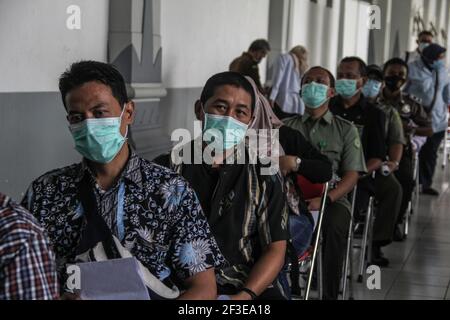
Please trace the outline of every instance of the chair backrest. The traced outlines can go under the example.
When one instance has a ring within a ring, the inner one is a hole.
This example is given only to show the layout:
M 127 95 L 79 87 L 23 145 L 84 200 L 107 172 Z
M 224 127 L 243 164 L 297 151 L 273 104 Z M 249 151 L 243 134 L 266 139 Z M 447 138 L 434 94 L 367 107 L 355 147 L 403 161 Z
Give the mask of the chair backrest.
M 326 184 L 314 184 L 304 177 L 298 174 L 297 179 L 297 184 L 301 191 L 304 197 L 304 200 L 310 200 L 316 198 L 321 198 L 325 192 L 325 188 Z

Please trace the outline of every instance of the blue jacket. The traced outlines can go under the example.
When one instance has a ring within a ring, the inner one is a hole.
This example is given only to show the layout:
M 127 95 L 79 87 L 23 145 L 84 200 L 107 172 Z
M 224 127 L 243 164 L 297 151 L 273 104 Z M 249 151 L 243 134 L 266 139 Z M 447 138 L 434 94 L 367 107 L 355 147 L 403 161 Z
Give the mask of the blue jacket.
M 435 133 L 447 130 L 448 124 L 447 116 L 448 112 L 448 106 L 450 103 L 450 82 L 447 68 L 442 68 L 439 70 L 430 70 L 425 64 L 421 58 L 410 63 L 409 64 L 409 80 L 404 91 L 421 99 L 424 107 L 427 112 L 430 112 L 431 105 L 433 100 L 436 84 L 436 72 L 438 73 L 439 83 L 436 101 L 430 115 L 432 123 L 432 128 Z

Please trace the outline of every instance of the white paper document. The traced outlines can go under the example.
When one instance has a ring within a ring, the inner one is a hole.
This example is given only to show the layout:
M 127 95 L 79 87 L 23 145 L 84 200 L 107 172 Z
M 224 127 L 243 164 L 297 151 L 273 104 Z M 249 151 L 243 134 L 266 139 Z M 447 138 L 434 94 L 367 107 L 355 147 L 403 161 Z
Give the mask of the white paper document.
M 151 300 L 148 291 L 140 275 L 138 264 L 135 258 L 126 258 L 124 259 L 109 260 L 107 261 L 83 263 L 79 264 L 81 280 L 81 299 L 86 300 Z

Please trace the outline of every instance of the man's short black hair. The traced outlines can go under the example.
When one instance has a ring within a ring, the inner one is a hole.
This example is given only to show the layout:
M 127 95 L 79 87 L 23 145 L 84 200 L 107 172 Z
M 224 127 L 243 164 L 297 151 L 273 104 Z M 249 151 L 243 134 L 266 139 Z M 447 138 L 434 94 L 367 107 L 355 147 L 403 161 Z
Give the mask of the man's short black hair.
M 124 79 L 118 70 L 113 65 L 96 61 L 81 61 L 72 64 L 69 69 L 62 74 L 59 80 L 59 87 L 64 105 L 67 109 L 66 102 L 66 97 L 69 92 L 83 85 L 84 84 L 92 81 L 99 82 L 110 87 L 113 95 L 119 103 L 122 108 L 129 101 L 127 93 Z
M 226 85 L 230 85 L 239 88 L 243 89 L 251 95 L 252 101 L 251 107 L 253 111 L 255 104 L 255 95 L 253 87 L 249 81 L 242 75 L 238 73 L 229 71 L 216 74 L 209 78 L 206 83 L 201 94 L 200 100 L 204 106 L 209 99 L 215 94 L 215 90 L 219 87 Z
M 319 66 L 317 66 L 310 68 L 305 74 L 305 75 L 311 71 L 312 70 L 314 70 L 319 69 L 324 71 L 328 74 L 330 82 L 330 86 L 331 88 L 335 88 L 335 85 L 336 81 L 334 75 L 327 69 L 323 67 Z M 303 76 L 302 81 L 302 85 L 303 85 L 305 77 L 306 76 Z
M 251 44 L 248 51 L 254 52 L 255 51 L 265 51 L 269 52 L 271 49 L 270 45 L 268 41 L 264 39 L 258 39 L 254 41 Z
M 361 58 L 354 56 L 350 56 L 352 57 L 346 57 L 340 61 L 342 62 L 340 63 L 348 63 L 357 62 L 359 65 L 359 70 L 362 77 L 366 77 L 367 75 L 367 65 Z
M 366 71 L 367 69 L 367 75 L 368 77 L 372 76 L 373 77 L 377 80 L 382 82 L 384 77 L 382 69 L 378 66 L 379 65 L 374 64 L 372 65 L 367 66 Z
M 429 36 L 434 38 L 434 34 L 430 31 L 426 30 L 421 31 L 418 35 L 418 39 L 419 39 L 423 36 Z
M 402 59 L 397 57 L 389 60 L 384 64 L 383 70 L 383 74 L 385 74 L 389 66 L 396 65 L 400 65 L 406 68 L 407 72 L 408 75 L 409 71 L 409 67 L 408 64 Z

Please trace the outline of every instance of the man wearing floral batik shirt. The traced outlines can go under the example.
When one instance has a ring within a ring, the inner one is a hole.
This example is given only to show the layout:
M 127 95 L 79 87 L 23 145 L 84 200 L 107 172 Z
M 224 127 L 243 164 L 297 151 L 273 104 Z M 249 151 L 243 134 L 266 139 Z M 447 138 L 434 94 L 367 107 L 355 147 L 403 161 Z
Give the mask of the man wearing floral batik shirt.
M 95 61 L 84 61 L 73 64 L 60 78 L 59 86 L 76 149 L 85 159 L 80 163 L 49 172 L 33 182 L 23 200 L 23 205 L 31 211 L 46 230 L 55 250 L 60 276 L 63 282 L 66 264 L 73 263 L 75 259 L 95 245 L 91 239 L 101 233 L 106 235 L 102 240 L 112 239 L 116 240 L 150 272 L 166 285 L 177 284 L 185 292 L 178 298 L 187 299 L 216 299 L 216 288 L 214 267 L 222 264 L 223 258 L 213 237 L 195 194 L 182 177 L 171 171 L 143 159 L 136 155 L 127 142 L 128 127 L 134 119 L 134 103 L 128 99 L 124 79 L 113 66 Z

